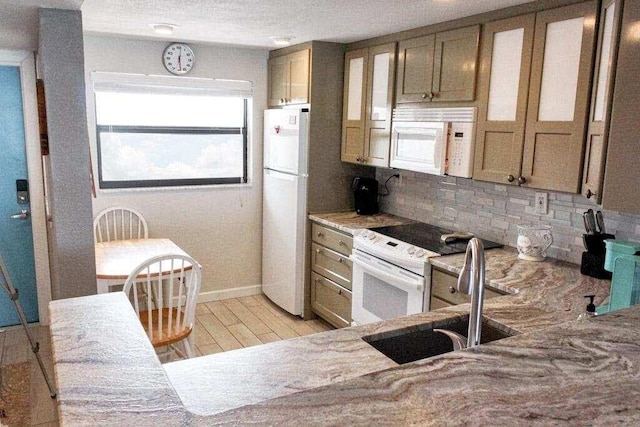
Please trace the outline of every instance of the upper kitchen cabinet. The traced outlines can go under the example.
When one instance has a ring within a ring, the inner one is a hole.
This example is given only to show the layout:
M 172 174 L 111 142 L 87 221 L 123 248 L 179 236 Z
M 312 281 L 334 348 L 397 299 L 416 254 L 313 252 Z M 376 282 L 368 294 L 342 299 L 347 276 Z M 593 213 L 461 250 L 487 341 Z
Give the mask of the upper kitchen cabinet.
M 478 141 L 474 169 L 474 178 L 507 184 L 522 185 L 535 188 L 578 193 L 582 179 L 582 165 L 584 150 L 585 126 L 588 115 L 591 69 L 595 38 L 596 0 L 536 13 L 532 44 L 530 37 L 533 19 L 531 15 L 488 24 L 483 40 L 480 100 L 481 112 L 477 129 Z
M 480 68 L 479 110 L 476 135 L 477 134 L 473 177 L 476 179 L 501 183 L 513 182 L 520 173 L 524 141 L 525 125 L 535 22 L 535 13 L 486 24 L 483 33 Z
M 622 19 L 612 101 L 605 173 L 602 195 L 602 207 L 608 210 L 640 214 L 640 145 L 637 140 L 640 133 L 640 121 L 637 114 L 640 109 L 640 80 L 637 75 L 640 68 L 640 2 L 634 0 L 624 2 Z
M 395 68 L 396 46 L 395 42 L 383 45 L 350 51 L 345 54 L 344 90 L 343 100 L 342 141 L 341 161 L 383 167 L 389 167 L 390 132 Z
M 476 68 L 480 27 L 476 25 L 402 41 L 399 43 L 398 68 L 398 76 L 396 92 L 396 103 L 473 101 L 475 96 Z
M 592 90 L 591 105 L 585 151 L 582 187 L 582 194 L 596 203 L 600 203 L 602 199 L 602 183 L 604 176 L 604 170 L 611 112 L 612 90 L 615 73 L 615 65 L 617 61 L 617 53 L 619 29 L 622 13 L 623 0 L 604 0 L 601 9 L 597 51 Z
M 274 107 L 293 104 L 304 104 L 309 102 L 310 49 L 305 49 L 281 56 L 270 58 L 268 62 L 268 107 Z

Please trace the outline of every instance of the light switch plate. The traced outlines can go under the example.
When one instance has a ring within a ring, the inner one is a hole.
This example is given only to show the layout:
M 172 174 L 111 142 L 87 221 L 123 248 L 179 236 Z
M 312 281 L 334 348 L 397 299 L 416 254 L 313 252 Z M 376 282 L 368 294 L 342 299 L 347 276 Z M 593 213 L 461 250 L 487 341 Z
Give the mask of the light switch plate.
M 545 215 L 548 213 L 548 193 L 544 192 L 536 192 L 535 195 L 535 202 L 534 200 L 535 205 L 534 207 L 535 213 Z

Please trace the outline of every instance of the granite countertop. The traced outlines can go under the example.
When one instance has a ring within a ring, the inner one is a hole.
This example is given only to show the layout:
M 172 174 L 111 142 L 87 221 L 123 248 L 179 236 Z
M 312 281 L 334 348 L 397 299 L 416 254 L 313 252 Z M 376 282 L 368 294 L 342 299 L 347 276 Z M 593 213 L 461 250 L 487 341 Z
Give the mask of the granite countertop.
M 437 325 L 468 315 L 467 304 L 401 318 L 162 365 L 155 358 L 142 329 L 124 295 L 110 294 L 51 302 L 53 348 L 60 403 L 60 418 L 64 423 L 110 424 L 113 420 L 111 413 L 118 412 L 118 420 L 133 424 L 165 422 L 199 425 L 239 423 L 357 424 L 459 424 L 585 423 L 636 422 L 640 420 L 640 387 L 637 380 L 640 370 L 640 306 L 583 321 L 574 320 L 586 305 L 583 294 L 595 293 L 597 304 L 608 295 L 609 282 L 582 276 L 577 266 L 553 260 L 535 263 L 518 260 L 514 249 L 487 250 L 487 280 L 491 286 L 512 293 L 486 301 L 484 312 L 491 324 L 515 336 L 469 350 L 459 351 L 399 366 L 360 339 L 366 336 L 384 337 Z M 108 340 L 117 328 L 103 327 L 105 310 L 128 325 L 128 332 L 123 339 Z M 457 273 L 464 256 L 454 255 L 432 259 L 434 266 Z M 160 392 L 147 405 L 148 389 L 157 387 Z M 131 368 L 127 366 L 130 352 L 136 354 Z M 129 312 L 129 317 L 113 312 Z M 141 368 L 140 379 L 134 372 Z M 129 376 L 115 381 L 112 377 Z M 108 302 L 110 309 L 101 308 Z
M 335 228 L 347 233 L 352 234 L 357 229 L 381 227 L 408 224 L 416 221 L 386 213 L 380 213 L 372 215 L 359 215 L 354 211 L 346 211 L 344 212 L 314 213 L 309 215 L 309 219 L 318 223 Z

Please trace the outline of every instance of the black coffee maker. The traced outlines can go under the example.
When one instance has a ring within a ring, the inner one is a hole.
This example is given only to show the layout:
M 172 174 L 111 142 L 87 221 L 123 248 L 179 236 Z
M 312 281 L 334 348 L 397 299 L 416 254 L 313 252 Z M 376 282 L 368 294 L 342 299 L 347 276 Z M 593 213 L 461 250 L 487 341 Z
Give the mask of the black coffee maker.
M 354 193 L 356 213 L 360 215 L 370 215 L 378 213 L 378 181 L 372 178 L 359 177 L 355 177 L 352 186 Z

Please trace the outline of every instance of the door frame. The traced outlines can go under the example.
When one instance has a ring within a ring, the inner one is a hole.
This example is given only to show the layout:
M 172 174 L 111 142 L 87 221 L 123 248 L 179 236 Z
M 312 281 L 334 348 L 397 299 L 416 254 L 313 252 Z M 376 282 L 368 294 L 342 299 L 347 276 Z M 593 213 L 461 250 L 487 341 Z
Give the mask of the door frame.
M 36 280 L 39 317 L 39 323 L 43 325 L 49 325 L 49 318 L 48 305 L 51 300 L 51 287 L 50 266 L 48 248 L 44 185 L 37 103 L 36 80 L 36 69 L 34 56 L 33 52 L 6 50 L 0 49 L 0 65 L 7 66 L 15 66 L 19 68 L 23 103 L 23 113 L 25 137 L 25 146 L 29 184 L 30 203 Z

